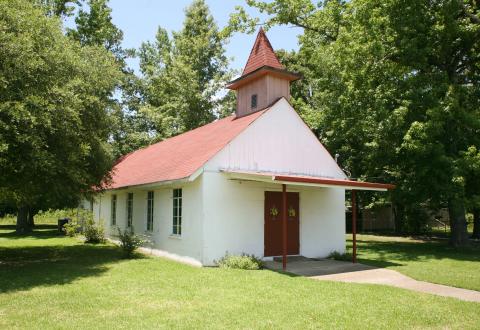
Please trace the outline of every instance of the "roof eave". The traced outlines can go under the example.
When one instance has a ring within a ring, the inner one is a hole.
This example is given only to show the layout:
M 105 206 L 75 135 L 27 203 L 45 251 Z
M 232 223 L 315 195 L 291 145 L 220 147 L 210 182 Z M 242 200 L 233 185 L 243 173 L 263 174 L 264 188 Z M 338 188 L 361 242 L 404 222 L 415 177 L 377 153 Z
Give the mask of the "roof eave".
M 307 178 L 287 176 L 278 175 L 273 177 L 272 180 L 274 181 L 291 184 L 303 184 L 305 183 L 315 185 L 319 185 L 331 187 L 338 187 L 346 189 L 355 190 L 385 191 L 391 190 L 395 188 L 395 185 L 389 184 L 378 183 L 357 181 L 322 178 Z
M 284 69 L 280 69 L 265 65 L 253 71 L 252 71 L 245 75 L 243 75 L 236 79 L 228 83 L 226 87 L 233 90 L 237 89 L 247 83 L 258 78 L 267 74 L 271 74 L 282 78 L 290 81 L 290 82 L 298 80 L 302 78 L 302 75 L 298 73 L 289 71 Z
M 273 173 L 261 172 L 235 171 L 226 169 L 222 169 L 221 172 L 225 173 L 232 179 L 251 181 L 256 181 L 303 186 L 334 188 L 339 188 L 349 190 L 387 191 L 395 188 L 395 185 L 389 184 L 365 182 L 334 178 L 316 177 L 306 177 L 290 175 L 282 175 Z
M 196 180 L 203 172 L 203 166 L 187 177 L 169 180 L 158 181 L 149 183 L 136 184 L 117 187 L 111 188 L 106 188 L 105 191 L 110 190 L 117 190 L 140 189 L 145 189 L 152 188 L 160 186 L 175 185 L 192 182 Z

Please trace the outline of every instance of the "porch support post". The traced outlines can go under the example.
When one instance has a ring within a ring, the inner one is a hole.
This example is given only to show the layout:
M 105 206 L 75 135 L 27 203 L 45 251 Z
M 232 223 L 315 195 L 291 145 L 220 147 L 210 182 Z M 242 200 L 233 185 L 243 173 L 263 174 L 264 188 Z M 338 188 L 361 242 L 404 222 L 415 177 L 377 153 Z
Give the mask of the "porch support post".
M 351 197 L 352 215 L 352 241 L 353 245 L 352 262 L 356 264 L 356 248 L 357 250 L 356 241 L 356 224 L 357 220 L 356 199 L 356 191 L 352 189 L 351 193 Z
M 284 272 L 286 270 L 287 258 L 287 201 L 286 184 L 282 184 L 282 237 L 282 247 L 283 245 L 282 252 L 282 266 Z

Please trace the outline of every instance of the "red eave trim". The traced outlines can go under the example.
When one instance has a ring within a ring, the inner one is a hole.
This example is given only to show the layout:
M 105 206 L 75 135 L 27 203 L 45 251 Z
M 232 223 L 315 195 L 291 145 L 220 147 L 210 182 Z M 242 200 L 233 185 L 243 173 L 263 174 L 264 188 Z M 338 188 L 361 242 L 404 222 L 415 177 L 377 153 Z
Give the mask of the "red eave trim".
M 347 180 L 326 179 L 320 178 L 307 178 L 303 177 L 281 176 L 274 176 L 273 181 L 296 182 L 317 184 L 325 184 L 339 186 L 359 187 L 364 188 L 385 189 L 390 190 L 395 188 L 396 186 L 391 184 L 387 184 L 366 182 Z

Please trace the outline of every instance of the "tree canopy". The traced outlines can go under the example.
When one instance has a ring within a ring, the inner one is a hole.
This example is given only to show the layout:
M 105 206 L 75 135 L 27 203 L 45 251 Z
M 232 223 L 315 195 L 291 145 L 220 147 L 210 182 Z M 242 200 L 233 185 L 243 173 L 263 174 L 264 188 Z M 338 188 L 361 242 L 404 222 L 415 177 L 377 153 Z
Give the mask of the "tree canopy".
M 140 112 L 147 121 L 149 130 L 156 139 L 168 137 L 187 131 L 210 122 L 220 114 L 225 112 L 224 106 L 233 110 L 231 97 L 225 97 L 221 94 L 225 84 L 231 77 L 228 67 L 228 60 L 225 54 L 225 45 L 227 40 L 220 32 L 207 6 L 203 0 L 195 0 L 185 11 L 185 18 L 182 29 L 170 36 L 166 30 L 159 27 L 155 41 L 143 43 L 138 52 L 143 80 L 142 92 L 143 102 Z
M 107 6 L 108 0 L 88 0 L 86 4 L 88 5 L 88 10 L 87 10 L 80 6 L 78 14 L 75 18 L 76 27 L 67 29 L 67 35 L 78 41 L 83 45 L 96 46 L 103 46 L 106 50 L 111 52 L 117 57 L 121 59 L 126 55 L 124 50 L 121 46 L 121 42 L 123 39 L 123 32 L 113 24 L 111 16 L 111 9 Z
M 279 0 L 268 2 L 248 0 L 248 4 L 269 15 L 265 25 L 290 24 L 304 28 L 305 33 L 300 38 L 300 51 L 288 55 L 289 63 L 305 75 L 305 80 L 294 89 L 294 105 L 331 151 L 339 153 L 342 166 L 348 170 L 354 178 L 382 180 L 396 183 L 398 187 L 393 194 L 399 229 L 419 231 L 425 222 L 424 210 L 445 206 L 449 208 L 452 230 L 452 243 L 456 245 L 466 243 L 465 207 L 472 198 L 468 191 L 478 186 L 472 165 L 476 162 L 480 140 L 480 106 L 479 63 L 480 31 L 479 8 L 474 1 L 441 0 L 435 1 L 376 1 L 366 0 L 340 1 L 322 1 L 316 5 L 309 0 Z M 246 29 L 259 20 L 250 20 L 240 9 L 231 19 L 232 25 Z
M 19 0 L 9 1 L 1 0 L 0 6 L 0 105 L 0 188 L 15 201 L 19 209 L 68 203 L 78 198 L 79 194 L 86 194 L 99 185 L 111 169 L 112 159 L 108 140 L 110 133 L 110 122 L 107 110 L 112 98 L 112 93 L 119 79 L 119 71 L 114 57 L 101 47 L 80 45 L 63 34 L 61 23 L 58 18 L 45 16 L 43 11 L 28 2 Z M 19 223 L 19 230 L 26 230 L 25 223 Z

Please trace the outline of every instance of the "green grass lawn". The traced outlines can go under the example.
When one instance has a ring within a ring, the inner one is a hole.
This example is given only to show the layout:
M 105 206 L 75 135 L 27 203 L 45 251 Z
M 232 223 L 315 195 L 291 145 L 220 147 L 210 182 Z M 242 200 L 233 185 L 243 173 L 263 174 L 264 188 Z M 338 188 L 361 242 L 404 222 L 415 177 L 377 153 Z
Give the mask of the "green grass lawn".
M 449 246 L 447 239 L 420 239 L 374 235 L 357 235 L 357 253 L 359 262 L 392 269 L 419 280 L 480 291 L 480 242 L 472 242 L 471 246 L 464 248 L 454 248 Z M 348 247 L 351 252 L 351 235 L 349 235 Z
M 0 329 L 25 328 L 51 329 L 94 328 L 284 328 L 292 329 L 315 328 L 440 328 L 475 329 L 480 325 L 480 304 L 467 302 L 383 286 L 326 282 L 291 276 L 266 270 L 255 271 L 228 270 L 212 268 L 196 268 L 159 258 L 144 257 L 132 260 L 122 260 L 119 248 L 111 245 L 87 245 L 76 239 L 56 236 L 55 230 L 45 227 L 28 236 L 17 236 L 11 227 L 3 226 L 0 230 Z

